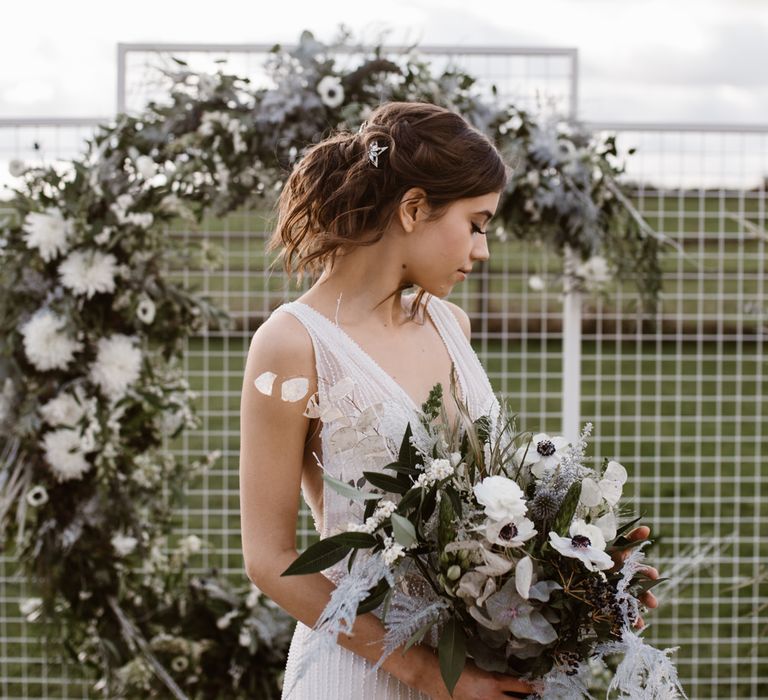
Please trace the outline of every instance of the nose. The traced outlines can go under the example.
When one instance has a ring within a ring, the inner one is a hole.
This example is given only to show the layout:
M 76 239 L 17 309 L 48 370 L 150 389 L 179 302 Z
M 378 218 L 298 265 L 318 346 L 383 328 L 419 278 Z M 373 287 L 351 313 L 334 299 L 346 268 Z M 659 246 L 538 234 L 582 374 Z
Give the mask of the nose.
M 487 241 L 487 235 L 481 235 L 476 237 L 476 239 L 473 243 L 471 254 L 471 258 L 474 260 L 483 261 L 488 260 L 490 256 Z

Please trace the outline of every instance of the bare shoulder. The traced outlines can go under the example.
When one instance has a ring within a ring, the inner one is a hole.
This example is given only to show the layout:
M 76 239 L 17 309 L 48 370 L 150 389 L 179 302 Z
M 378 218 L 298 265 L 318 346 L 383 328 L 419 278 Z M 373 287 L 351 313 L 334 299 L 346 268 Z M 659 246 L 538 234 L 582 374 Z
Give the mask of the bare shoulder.
M 253 382 L 265 372 L 271 372 L 275 374 L 271 395 L 281 398 L 281 384 L 290 379 L 305 377 L 308 381 L 308 391 L 295 405 L 294 410 L 303 413 L 310 396 L 317 391 L 317 377 L 313 343 L 306 329 L 298 319 L 288 312 L 274 313 L 259 327 L 252 337 L 246 362 L 244 388 L 253 389 Z
M 444 299 L 442 299 L 443 303 L 451 310 L 458 321 L 468 341 L 471 340 L 471 323 L 468 315 L 464 309 L 454 303 Z

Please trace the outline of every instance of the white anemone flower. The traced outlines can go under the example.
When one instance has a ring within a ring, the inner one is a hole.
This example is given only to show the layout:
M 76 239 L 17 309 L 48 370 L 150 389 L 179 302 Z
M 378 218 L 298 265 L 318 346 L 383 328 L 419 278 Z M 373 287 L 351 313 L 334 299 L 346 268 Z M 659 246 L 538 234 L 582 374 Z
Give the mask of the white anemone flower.
M 583 479 L 580 499 L 581 503 L 588 507 L 597 507 L 603 500 L 611 507 L 615 506 L 621 497 L 624 483 L 626 483 L 628 477 L 626 469 L 617 461 L 611 460 L 607 465 L 602 477 L 599 482 L 589 478 Z
M 45 433 L 42 443 L 46 460 L 50 467 L 55 478 L 59 482 L 82 478 L 83 474 L 91 468 L 91 464 L 85 459 L 85 455 L 82 449 L 82 440 L 80 435 L 77 431 L 68 429 L 60 429 Z
M 68 250 L 69 238 L 72 234 L 74 229 L 74 221 L 65 219 L 60 209 L 56 207 L 48 207 L 44 213 L 36 212 L 31 212 L 27 214 L 22 225 L 24 232 L 24 240 L 29 249 L 38 249 L 41 257 L 47 262 Z
M 587 524 L 584 520 L 576 519 L 572 523 L 569 529 L 569 537 L 562 537 L 553 532 L 549 533 L 550 545 L 563 556 L 579 559 L 589 571 L 594 571 L 610 569 L 615 563 L 605 551 L 606 543 L 601 529 L 595 525 Z
M 522 517 L 503 521 L 496 521 L 489 519 L 481 526 L 475 529 L 482 532 L 489 543 L 507 547 L 520 547 L 538 532 L 534 527 L 534 523 L 526 517 Z
M 45 504 L 49 499 L 48 493 L 44 486 L 40 485 L 36 485 L 27 492 L 25 497 L 28 504 L 33 507 L 37 507 Z
M 139 302 L 136 313 L 137 316 L 140 321 L 145 324 L 151 324 L 154 320 L 156 313 L 156 308 L 155 304 L 151 298 L 147 296 L 143 296 Z
M 97 346 L 97 357 L 90 371 L 90 377 L 101 389 L 106 396 L 114 401 L 118 400 L 123 396 L 130 385 L 137 381 L 140 375 L 141 369 L 142 354 L 140 349 L 134 346 L 132 337 L 121 334 L 114 334 L 109 337 L 99 339 Z
M 508 522 L 523 517 L 526 511 L 526 506 L 523 492 L 515 481 L 499 475 L 483 478 L 481 483 L 475 485 L 473 489 L 475 496 L 480 504 L 484 506 L 486 516 L 492 520 Z
M 324 104 L 332 109 L 338 107 L 344 102 L 345 93 L 339 77 L 329 75 L 322 78 L 318 83 L 317 90 Z
M 514 459 L 516 464 L 522 463 L 527 466 L 531 466 L 531 472 L 538 478 L 542 478 L 547 470 L 554 468 L 558 464 L 562 452 L 569 444 L 567 439 L 562 436 L 550 436 L 545 433 L 539 433 L 534 435 L 531 441 L 522 446 L 515 452 Z
M 73 250 L 59 266 L 58 270 L 61 283 L 76 295 L 85 296 L 90 299 L 97 293 L 111 293 L 115 291 L 115 277 L 117 270 L 117 259 L 110 253 L 105 254 L 97 250 Z
M 84 347 L 81 342 L 74 340 L 63 330 L 66 325 L 66 319 L 49 309 L 41 309 L 19 328 L 22 334 L 25 353 L 30 362 L 40 371 L 45 371 L 53 369 L 66 369 L 76 353 Z

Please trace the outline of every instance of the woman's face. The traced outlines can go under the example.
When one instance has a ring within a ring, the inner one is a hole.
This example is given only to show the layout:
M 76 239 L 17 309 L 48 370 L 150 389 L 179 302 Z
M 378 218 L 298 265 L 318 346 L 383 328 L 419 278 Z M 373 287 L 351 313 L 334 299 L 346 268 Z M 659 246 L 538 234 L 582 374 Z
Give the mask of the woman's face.
M 426 216 L 425 201 L 408 207 L 409 211 L 404 220 L 404 226 L 408 234 L 406 238 L 406 257 L 403 278 L 409 282 L 417 284 L 431 294 L 442 298 L 449 294 L 455 285 L 466 277 L 458 270 L 471 270 L 477 262 L 489 259 L 489 252 L 486 237 L 489 219 L 494 215 L 500 199 L 500 192 L 495 192 L 454 201 L 439 220 L 429 222 L 425 221 Z

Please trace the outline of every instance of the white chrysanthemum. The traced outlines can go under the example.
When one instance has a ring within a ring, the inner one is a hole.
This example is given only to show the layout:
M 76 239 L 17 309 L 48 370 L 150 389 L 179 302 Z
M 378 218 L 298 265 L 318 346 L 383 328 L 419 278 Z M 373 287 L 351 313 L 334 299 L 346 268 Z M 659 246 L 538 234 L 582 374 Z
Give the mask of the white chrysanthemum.
M 117 555 L 123 557 L 128 555 L 133 552 L 138 542 L 137 538 L 117 532 L 111 539 L 111 543 Z
M 594 525 L 587 524 L 584 520 L 577 519 L 572 522 L 569 530 L 570 537 L 562 537 L 553 532 L 549 533 L 550 545 L 563 556 L 579 559 L 589 571 L 610 569 L 613 565 L 613 560 L 605 551 L 606 542 L 600 528 Z
M 142 323 L 151 324 L 154 320 L 156 313 L 156 307 L 152 299 L 147 296 L 143 296 L 140 301 L 137 308 L 137 316 Z
M 63 285 L 71 290 L 76 295 L 85 295 L 90 299 L 97 293 L 110 293 L 115 291 L 115 275 L 117 271 L 117 260 L 113 254 L 106 254 L 96 250 L 78 250 L 73 252 L 59 265 L 59 276 Z
M 385 547 L 382 553 L 383 558 L 386 564 L 390 566 L 404 556 L 405 552 L 405 548 L 400 544 L 395 542 L 392 537 L 385 537 L 384 541 Z
M 100 388 L 107 397 L 115 401 L 121 398 L 125 393 L 126 389 L 138 379 L 140 375 L 142 355 L 140 349 L 135 346 L 131 337 L 119 333 L 106 338 L 101 338 L 98 342 L 97 357 L 91 368 L 90 377 Z
M 83 474 L 91 468 L 91 464 L 85 459 L 85 455 L 82 450 L 81 437 L 77 431 L 68 429 L 60 429 L 45 433 L 42 444 L 46 461 L 50 467 L 55 478 L 59 482 L 82 478 Z
M 30 362 L 40 371 L 45 371 L 53 369 L 65 369 L 74 356 L 84 346 L 80 342 L 72 339 L 62 330 L 66 323 L 65 319 L 49 309 L 42 309 L 21 326 L 21 331 L 25 353 Z
M 335 76 L 325 76 L 319 82 L 317 86 L 317 91 L 320 95 L 321 99 L 325 105 L 331 108 L 335 108 L 339 106 L 343 103 L 345 95 L 343 87 L 339 78 Z
M 82 387 L 77 388 L 81 390 L 78 393 L 80 400 L 68 392 L 62 392 L 46 403 L 39 407 L 39 411 L 44 420 L 51 426 L 55 426 L 64 425 L 68 427 L 73 427 L 81 420 L 86 411 L 86 406 L 83 401 L 84 396 L 82 392 Z
M 62 212 L 57 207 L 48 207 L 44 213 L 36 212 L 29 212 L 23 222 L 22 227 L 25 233 L 24 238 L 27 247 L 31 249 L 35 248 L 39 250 L 41 257 L 47 262 L 68 250 L 69 238 L 73 231 L 73 221 L 64 219 Z

